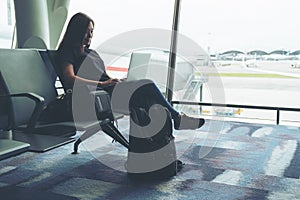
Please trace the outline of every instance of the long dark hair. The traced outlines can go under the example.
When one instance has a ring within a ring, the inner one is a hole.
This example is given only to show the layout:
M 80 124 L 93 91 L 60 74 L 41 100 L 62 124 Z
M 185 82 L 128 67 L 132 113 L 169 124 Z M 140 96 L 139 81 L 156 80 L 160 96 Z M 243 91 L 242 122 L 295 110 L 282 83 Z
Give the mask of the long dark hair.
M 62 40 L 59 46 L 59 49 L 66 46 L 69 47 L 76 48 L 80 48 L 82 44 L 86 31 L 90 22 L 92 22 L 94 26 L 94 21 L 88 16 L 85 14 L 80 12 L 74 15 L 73 15 L 68 24 L 66 31 Z

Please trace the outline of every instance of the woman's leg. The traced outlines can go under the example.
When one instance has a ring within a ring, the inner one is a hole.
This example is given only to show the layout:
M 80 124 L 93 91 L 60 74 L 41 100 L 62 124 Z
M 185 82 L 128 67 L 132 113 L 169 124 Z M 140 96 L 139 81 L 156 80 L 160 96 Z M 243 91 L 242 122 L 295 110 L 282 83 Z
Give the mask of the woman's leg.
M 117 84 L 113 93 L 112 103 L 113 107 L 121 107 L 118 109 L 125 109 L 125 112 L 128 112 L 125 107 L 129 106 L 129 113 L 131 108 L 144 108 L 148 113 L 151 106 L 158 104 L 167 108 L 170 113 L 172 118 L 174 121 L 174 127 L 179 130 L 184 129 L 196 129 L 200 127 L 204 124 L 204 119 L 200 118 L 189 117 L 189 116 L 180 113 L 173 108 L 171 104 L 167 101 L 153 81 L 144 79 L 146 80 L 141 80 L 121 83 Z M 130 102 L 127 102 L 127 97 Z
M 140 107 L 145 108 L 148 112 L 150 108 L 150 107 L 155 104 L 159 104 L 167 108 L 169 111 L 173 119 L 174 119 L 179 116 L 179 112 L 175 110 L 172 106 L 165 98 L 160 91 L 156 84 L 152 82 L 153 83 L 148 83 L 138 88 L 133 94 L 130 100 L 130 107 Z
M 108 92 L 111 98 L 115 85 L 114 87 L 114 85 L 110 85 L 105 87 L 98 86 L 97 89 L 98 90 L 103 90 L 107 92 L 107 94 Z

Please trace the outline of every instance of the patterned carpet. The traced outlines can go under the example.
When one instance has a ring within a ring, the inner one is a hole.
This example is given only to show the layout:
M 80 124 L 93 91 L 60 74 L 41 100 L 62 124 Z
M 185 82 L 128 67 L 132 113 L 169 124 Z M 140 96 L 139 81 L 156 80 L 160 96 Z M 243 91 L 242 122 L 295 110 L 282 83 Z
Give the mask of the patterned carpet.
M 0 161 L 0 199 L 81 199 L 85 200 L 100 199 L 200 199 L 211 200 L 224 199 L 228 200 L 245 199 L 268 199 L 273 200 L 278 199 L 300 199 L 300 132 L 298 127 L 291 127 L 271 125 L 211 121 L 207 120 L 206 125 L 196 131 L 175 131 L 177 155 L 185 164 L 182 170 L 174 177 L 167 180 L 143 182 L 138 182 L 130 179 L 124 169 L 128 151 L 118 143 L 112 143 L 111 139 L 101 133 L 96 134 L 81 145 L 79 154 L 71 154 L 73 145 L 68 144 L 44 153 L 27 152 L 17 156 Z M 125 118 L 119 122 L 122 133 L 128 134 L 128 120 Z

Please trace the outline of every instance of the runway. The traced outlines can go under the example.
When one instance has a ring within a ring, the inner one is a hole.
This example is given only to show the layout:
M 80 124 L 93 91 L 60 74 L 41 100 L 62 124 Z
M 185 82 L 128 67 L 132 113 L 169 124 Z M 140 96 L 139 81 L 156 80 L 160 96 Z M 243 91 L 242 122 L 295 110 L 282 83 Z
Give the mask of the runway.
M 229 65 L 216 67 L 216 69 L 220 75 L 219 77 L 222 81 L 222 85 L 217 85 L 216 87 L 222 87 L 225 96 L 224 98 L 224 102 L 218 102 L 218 100 L 212 99 L 213 93 L 212 95 L 214 84 L 207 82 L 204 86 L 202 101 L 205 102 L 210 102 L 228 104 L 237 104 L 261 106 L 270 106 L 279 107 L 300 108 L 300 69 L 290 67 L 292 61 L 265 61 L 257 62 L 255 67 L 246 67 L 243 62 L 236 61 Z M 236 115 L 235 117 L 255 118 L 262 118 L 267 123 L 273 123 L 268 120 L 274 121 L 276 114 L 275 112 L 269 111 L 247 109 L 243 109 L 240 115 Z M 300 121 L 300 113 L 283 112 L 281 116 L 283 124 L 296 125 L 293 121 Z

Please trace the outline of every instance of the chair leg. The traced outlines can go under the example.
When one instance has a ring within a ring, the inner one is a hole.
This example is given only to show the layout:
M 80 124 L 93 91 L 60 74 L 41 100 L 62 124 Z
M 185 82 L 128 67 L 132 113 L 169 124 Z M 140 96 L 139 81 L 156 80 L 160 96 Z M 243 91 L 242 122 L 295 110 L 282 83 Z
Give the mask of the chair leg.
M 114 125 L 112 122 L 108 122 L 110 123 L 100 124 L 100 127 L 96 127 L 92 129 L 90 129 L 85 132 L 75 141 L 74 146 L 74 150 L 72 154 L 77 154 L 78 152 L 78 147 L 81 142 L 95 134 L 99 131 L 101 130 L 118 142 L 128 149 L 129 149 L 129 143 L 127 140 Z
M 91 129 L 90 129 L 86 131 L 75 141 L 74 146 L 74 150 L 72 154 L 77 154 L 78 152 L 78 147 L 81 142 L 95 134 L 102 129 L 100 127 L 96 127 Z
M 129 142 L 127 140 L 114 125 L 113 123 L 108 123 L 101 126 L 101 127 L 104 132 L 108 135 L 110 136 L 118 142 L 128 149 L 129 149 Z
M 72 154 L 78 154 L 78 147 L 81 142 L 82 142 L 80 138 L 79 138 L 75 141 L 74 146 L 74 152 L 73 150 Z

